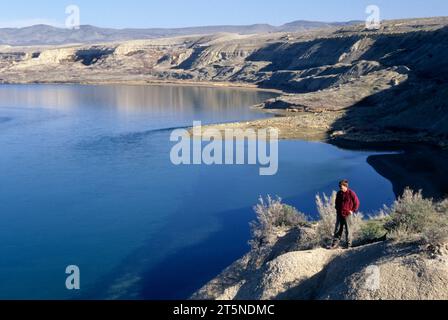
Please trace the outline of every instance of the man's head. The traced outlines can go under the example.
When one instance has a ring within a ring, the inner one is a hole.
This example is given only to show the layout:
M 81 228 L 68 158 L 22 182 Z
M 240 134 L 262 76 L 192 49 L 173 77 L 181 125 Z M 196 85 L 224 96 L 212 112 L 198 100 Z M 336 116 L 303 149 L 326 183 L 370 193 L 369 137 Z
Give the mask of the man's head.
M 349 187 L 349 181 L 347 180 L 342 180 L 341 182 L 340 180 L 339 186 L 341 191 L 346 192 L 348 191 Z

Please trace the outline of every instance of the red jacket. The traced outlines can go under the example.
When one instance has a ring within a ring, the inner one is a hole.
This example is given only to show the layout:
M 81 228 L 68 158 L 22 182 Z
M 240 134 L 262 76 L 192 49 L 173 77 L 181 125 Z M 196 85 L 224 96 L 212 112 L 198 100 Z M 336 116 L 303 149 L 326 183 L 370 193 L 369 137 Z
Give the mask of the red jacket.
M 354 212 L 358 211 L 360 206 L 360 202 L 358 197 L 355 192 L 349 189 L 347 192 L 339 191 L 337 195 L 336 202 L 336 208 L 338 215 L 343 215 L 341 216 L 346 217 L 350 216 L 350 212 Z

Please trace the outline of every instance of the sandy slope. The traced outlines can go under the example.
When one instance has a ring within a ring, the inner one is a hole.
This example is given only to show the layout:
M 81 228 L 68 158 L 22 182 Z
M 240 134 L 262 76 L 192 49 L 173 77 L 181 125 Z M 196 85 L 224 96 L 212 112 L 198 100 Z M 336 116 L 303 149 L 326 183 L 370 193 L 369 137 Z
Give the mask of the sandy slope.
M 251 270 L 249 264 L 250 254 L 235 263 L 196 293 L 191 299 L 243 300 L 252 299 L 270 300 L 274 299 L 321 300 L 394 300 L 398 299 L 417 300 L 448 299 L 448 256 L 445 250 L 437 255 L 432 255 L 427 251 L 414 244 L 396 244 L 384 242 L 347 250 L 335 250 L 317 249 L 309 251 L 294 251 L 283 254 L 268 262 L 257 270 Z

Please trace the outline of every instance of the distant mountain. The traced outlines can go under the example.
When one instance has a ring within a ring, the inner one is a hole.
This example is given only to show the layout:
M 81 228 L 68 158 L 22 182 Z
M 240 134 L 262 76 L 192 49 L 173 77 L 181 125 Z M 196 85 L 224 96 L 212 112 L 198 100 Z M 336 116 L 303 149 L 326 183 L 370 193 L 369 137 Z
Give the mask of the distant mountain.
M 308 30 L 325 28 L 340 27 L 354 25 L 362 23 L 362 21 L 335 22 L 329 23 L 300 20 L 285 24 L 277 28 L 280 32 L 293 32 L 304 31 Z
M 46 25 L 38 25 L 22 28 L 0 28 L 0 45 L 56 45 L 72 43 L 91 43 L 121 41 L 143 39 L 152 39 L 164 37 L 224 33 L 253 34 L 275 32 L 294 32 L 333 27 L 337 27 L 356 24 L 361 22 L 355 21 L 338 23 L 331 23 L 307 21 L 302 21 L 293 22 L 280 26 L 272 26 L 268 24 L 261 24 L 237 26 L 211 26 L 167 29 L 161 28 L 139 29 L 121 29 L 101 28 L 89 25 L 83 25 L 77 30 L 72 30 L 54 27 Z

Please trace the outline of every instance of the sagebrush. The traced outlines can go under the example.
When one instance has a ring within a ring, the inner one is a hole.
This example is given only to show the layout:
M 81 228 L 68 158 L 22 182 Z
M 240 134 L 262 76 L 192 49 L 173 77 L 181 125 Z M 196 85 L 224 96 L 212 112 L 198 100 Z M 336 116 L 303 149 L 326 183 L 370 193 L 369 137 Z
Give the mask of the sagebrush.
M 309 222 L 305 214 L 301 213 L 291 206 L 283 204 L 281 199 L 268 196 L 266 200 L 262 198 L 259 199 L 259 202 L 254 208 L 257 218 L 251 225 L 252 240 L 249 242 L 253 250 L 271 243 L 276 240 L 276 234 L 279 228 L 291 228 L 309 225 Z
M 423 191 L 415 192 L 410 189 L 406 189 L 403 195 L 398 199 L 394 203 L 389 210 L 390 219 L 384 226 L 389 232 L 391 238 L 396 241 L 421 240 L 429 244 L 436 244 L 448 241 L 448 201 L 436 202 L 432 199 L 425 199 L 422 194 Z
M 356 246 L 389 239 L 400 242 L 409 241 L 422 241 L 433 246 L 448 242 L 448 200 L 436 202 L 432 199 L 425 199 L 421 192 L 415 192 L 410 189 L 406 189 L 403 194 L 389 207 L 385 207 L 376 214 L 365 219 L 362 213 L 358 213 L 351 216 L 349 222 L 353 242 Z M 284 231 L 293 228 L 307 227 L 315 230 L 311 237 L 306 237 L 310 245 L 306 247 L 327 246 L 333 239 L 336 222 L 336 213 L 335 204 L 337 192 L 333 192 L 330 196 L 325 194 L 316 196 L 316 206 L 320 217 L 315 221 L 309 221 L 307 216 L 289 205 L 283 204 L 281 199 L 268 196 L 266 200 L 261 197 L 259 204 L 254 209 L 258 219 L 251 223 L 252 239 L 250 243 L 253 249 L 259 249 L 276 242 L 280 230 Z

